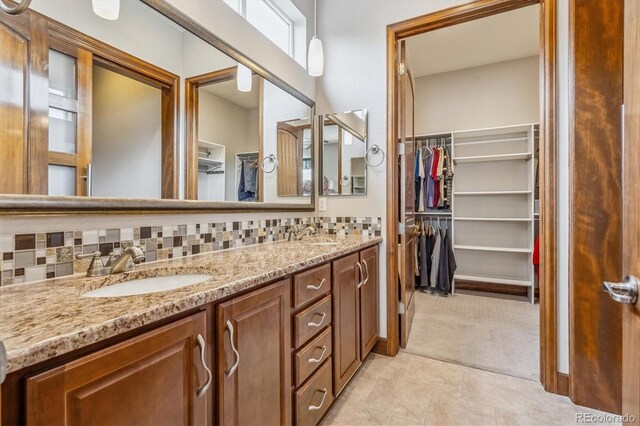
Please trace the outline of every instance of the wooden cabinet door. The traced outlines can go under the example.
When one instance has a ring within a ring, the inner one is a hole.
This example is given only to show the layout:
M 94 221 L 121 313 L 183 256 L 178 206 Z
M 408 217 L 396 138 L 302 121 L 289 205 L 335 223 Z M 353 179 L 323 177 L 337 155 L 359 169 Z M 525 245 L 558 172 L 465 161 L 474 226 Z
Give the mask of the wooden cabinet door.
M 26 380 L 26 416 L 28 425 L 137 425 L 167 424 L 178 425 L 210 423 L 207 418 L 207 405 L 213 402 L 211 389 L 199 398 L 196 393 L 208 382 L 212 383 L 213 377 L 205 371 L 200 359 L 202 349 L 198 343 L 198 336 L 206 337 L 206 313 L 198 313 L 124 342 L 30 378 Z M 203 348 L 207 365 L 211 365 L 211 350 Z
M 374 246 L 363 250 L 360 254 L 361 263 L 364 269 L 365 278 L 360 288 L 360 345 L 361 359 L 364 360 L 378 340 L 378 289 L 379 285 L 378 266 L 378 247 Z
M 359 254 L 355 253 L 333 262 L 333 311 L 334 331 L 333 354 L 334 360 L 333 364 L 334 374 L 334 395 L 337 396 L 344 387 L 361 363 L 360 346 L 360 329 L 359 296 L 358 284 L 361 278 L 358 267 L 359 261 Z
M 288 279 L 221 304 L 218 308 L 217 333 L 217 346 L 220 360 L 218 364 L 219 384 L 219 423 L 223 425 L 282 425 L 291 423 L 291 340 L 290 317 L 290 280 Z

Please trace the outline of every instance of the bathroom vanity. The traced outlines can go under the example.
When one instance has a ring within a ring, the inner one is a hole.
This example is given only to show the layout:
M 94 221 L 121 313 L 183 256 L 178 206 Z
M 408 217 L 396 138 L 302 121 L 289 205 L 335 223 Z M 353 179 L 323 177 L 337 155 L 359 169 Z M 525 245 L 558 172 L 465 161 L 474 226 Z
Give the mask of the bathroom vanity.
M 317 425 L 378 340 L 378 237 L 340 237 L 318 236 L 296 241 L 282 241 L 143 265 L 123 275 L 94 278 L 74 277 L 1 289 L 5 312 L 0 330 L 5 337 L 8 375 L 2 387 L 2 424 L 286 424 Z M 128 296 L 86 297 L 90 291 L 142 278 L 203 273 L 212 277 L 202 282 L 171 290 Z

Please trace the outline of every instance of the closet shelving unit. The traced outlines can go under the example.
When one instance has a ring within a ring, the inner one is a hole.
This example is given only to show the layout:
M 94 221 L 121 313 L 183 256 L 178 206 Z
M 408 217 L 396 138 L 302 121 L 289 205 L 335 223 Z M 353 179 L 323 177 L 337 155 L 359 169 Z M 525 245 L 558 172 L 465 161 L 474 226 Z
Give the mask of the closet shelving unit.
M 534 303 L 535 280 L 531 257 L 534 243 L 534 209 L 535 165 L 533 160 L 536 148 L 534 138 L 537 124 L 522 125 L 474 130 L 456 131 L 445 134 L 416 136 L 417 142 L 425 138 L 449 136 L 451 141 L 450 153 L 453 158 L 453 169 L 454 173 L 451 212 L 432 210 L 417 213 L 418 217 L 445 217 L 450 213 L 452 220 L 450 230 L 458 267 L 455 274 L 453 288 L 455 293 L 455 280 L 461 280 L 497 284 L 507 284 L 527 287 L 529 302 Z

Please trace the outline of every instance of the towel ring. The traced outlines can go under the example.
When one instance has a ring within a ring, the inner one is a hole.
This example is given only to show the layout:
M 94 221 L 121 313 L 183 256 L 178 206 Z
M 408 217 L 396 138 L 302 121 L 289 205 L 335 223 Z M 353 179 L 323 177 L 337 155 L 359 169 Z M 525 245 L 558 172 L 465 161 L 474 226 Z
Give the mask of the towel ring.
M 23 0 L 19 3 L 14 6 L 7 5 L 4 1 L 0 0 L 0 7 L 2 11 L 8 14 L 13 15 L 17 15 L 25 11 L 29 6 L 32 0 Z
M 385 158 L 385 154 L 383 150 L 376 144 L 372 145 L 367 151 L 365 155 L 364 160 L 367 165 L 371 167 L 375 167 L 379 166 L 383 163 Z M 373 164 L 369 162 L 369 155 L 371 154 L 375 155 L 378 154 L 379 152 L 382 156 L 381 160 L 376 164 Z
M 340 185 L 343 186 L 347 186 L 349 183 L 349 176 L 345 175 L 340 180 Z
M 272 173 L 278 168 L 279 164 L 277 159 L 276 158 L 275 154 L 271 154 L 270 156 L 264 157 L 260 164 L 260 167 L 262 171 L 268 174 Z M 269 160 L 273 163 L 273 167 L 269 170 L 265 170 L 265 161 L 266 161 Z

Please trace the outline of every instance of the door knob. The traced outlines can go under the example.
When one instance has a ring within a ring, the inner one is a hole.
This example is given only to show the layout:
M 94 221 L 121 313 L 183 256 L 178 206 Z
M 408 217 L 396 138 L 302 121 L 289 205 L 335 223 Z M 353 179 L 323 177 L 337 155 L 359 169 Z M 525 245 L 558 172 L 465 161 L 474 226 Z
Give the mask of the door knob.
M 634 276 L 626 276 L 623 282 L 619 283 L 603 282 L 602 289 L 609 294 L 614 301 L 625 304 L 634 304 L 638 298 L 638 289 L 640 285 L 640 280 Z

